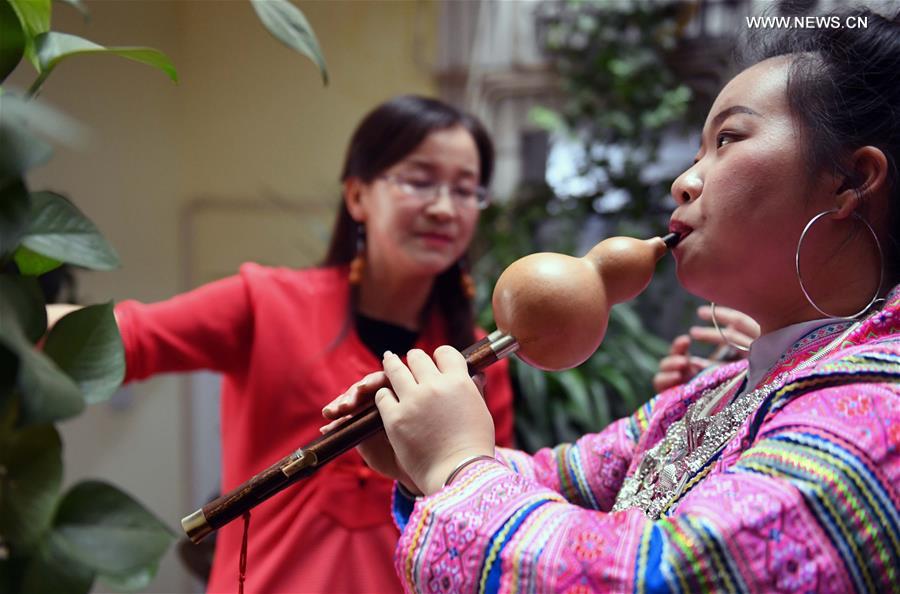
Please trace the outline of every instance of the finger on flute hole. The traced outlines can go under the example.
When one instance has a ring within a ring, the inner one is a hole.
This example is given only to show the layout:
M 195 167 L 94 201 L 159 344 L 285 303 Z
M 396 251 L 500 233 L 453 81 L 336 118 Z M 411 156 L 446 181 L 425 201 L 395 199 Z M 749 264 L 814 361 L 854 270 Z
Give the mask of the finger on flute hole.
M 334 420 L 327 424 L 320 427 L 319 430 L 321 434 L 326 434 L 332 431 L 338 427 L 342 425 L 352 418 L 352 415 L 346 415 Z
M 335 419 L 342 411 L 345 407 L 347 396 L 345 392 L 323 407 L 322 412 L 323 417 L 330 419 Z

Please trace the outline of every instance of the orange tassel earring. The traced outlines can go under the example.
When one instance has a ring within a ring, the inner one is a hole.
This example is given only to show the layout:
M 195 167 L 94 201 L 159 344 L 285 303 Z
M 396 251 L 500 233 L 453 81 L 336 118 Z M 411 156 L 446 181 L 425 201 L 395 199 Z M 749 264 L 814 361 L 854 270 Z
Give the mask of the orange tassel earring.
M 349 278 L 350 285 L 354 286 L 358 286 L 361 282 L 366 263 L 365 252 L 365 227 L 361 224 L 357 225 L 356 242 L 356 254 L 350 263 Z
M 475 282 L 468 269 L 467 260 L 464 258 L 459 261 L 460 277 L 461 286 L 464 294 L 470 301 L 475 299 L 476 293 L 476 287 Z

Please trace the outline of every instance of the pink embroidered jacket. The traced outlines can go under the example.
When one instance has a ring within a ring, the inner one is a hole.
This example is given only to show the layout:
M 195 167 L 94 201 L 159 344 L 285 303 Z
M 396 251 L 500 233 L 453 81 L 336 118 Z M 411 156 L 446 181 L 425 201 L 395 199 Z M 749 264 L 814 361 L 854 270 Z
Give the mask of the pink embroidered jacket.
M 620 420 L 602 432 L 533 455 L 502 449 L 497 453 L 504 465 L 485 460 L 466 467 L 448 488 L 414 503 L 395 493 L 394 514 L 403 531 L 395 553 L 395 565 L 406 592 L 516 592 L 551 593 L 628 592 L 900 592 L 900 312 L 900 288 L 894 288 L 884 309 L 864 322 L 837 348 L 812 365 L 796 368 L 847 328 L 847 324 L 831 324 L 802 338 L 784 354 L 764 382 L 786 374 L 756 412 L 750 415 L 720 452 L 689 479 L 683 494 L 654 521 L 639 508 L 610 512 L 625 477 L 634 474 L 643 454 L 661 440 L 668 429 L 703 392 L 731 379 L 747 365 L 736 363 L 699 377 L 687 385 L 664 392 L 627 419 Z

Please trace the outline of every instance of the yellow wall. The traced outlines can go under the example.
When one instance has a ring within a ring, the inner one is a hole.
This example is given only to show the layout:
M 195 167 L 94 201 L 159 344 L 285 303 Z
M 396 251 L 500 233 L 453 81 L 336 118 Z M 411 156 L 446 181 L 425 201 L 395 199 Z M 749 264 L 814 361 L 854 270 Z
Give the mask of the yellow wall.
M 323 88 L 314 64 L 276 42 L 260 24 L 248 0 L 110 0 L 86 3 L 93 17 L 87 26 L 72 8 L 56 2 L 53 29 L 81 35 L 106 45 L 147 45 L 164 51 L 173 59 L 182 81 L 176 86 L 150 67 L 111 57 L 81 57 L 62 64 L 47 82 L 41 98 L 80 120 L 93 131 L 89 145 L 76 149 L 58 149 L 53 159 L 29 178 L 32 189 L 54 189 L 69 196 L 95 221 L 122 256 L 123 267 L 116 272 L 79 274 L 79 292 L 85 302 L 130 298 L 148 301 L 164 298 L 250 258 L 292 264 L 318 258 L 338 193 L 337 179 L 346 141 L 362 115 L 381 100 L 401 92 L 435 93 L 431 67 L 437 34 L 437 4 L 412 1 L 357 1 L 297 2 L 315 29 L 328 62 L 331 85 Z M 169 375 L 130 387 L 134 400 L 122 408 L 99 404 L 63 426 L 67 482 L 93 476 L 113 481 L 140 498 L 180 533 L 179 519 L 191 510 L 186 455 L 190 443 L 184 381 Z M 168 554 L 150 592 L 189 592 L 192 584 L 173 553 Z M 224 203 L 237 203 L 241 210 L 247 201 L 263 204 L 258 214 L 234 214 Z M 19 87 L 27 86 L 33 74 L 21 67 L 10 80 Z M 290 216 L 299 223 L 305 241 L 294 241 Z

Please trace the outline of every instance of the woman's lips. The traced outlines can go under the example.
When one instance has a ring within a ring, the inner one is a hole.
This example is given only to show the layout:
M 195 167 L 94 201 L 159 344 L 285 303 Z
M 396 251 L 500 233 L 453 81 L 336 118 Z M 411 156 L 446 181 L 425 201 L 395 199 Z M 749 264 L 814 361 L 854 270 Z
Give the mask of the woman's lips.
M 678 233 L 680 236 L 679 245 L 693 230 L 693 228 L 680 221 L 672 220 L 669 225 L 669 231 L 671 232 Z
M 440 245 L 445 245 L 449 244 L 453 242 L 453 237 L 448 235 L 437 233 L 419 233 L 418 235 L 421 239 L 427 243 L 431 244 Z

